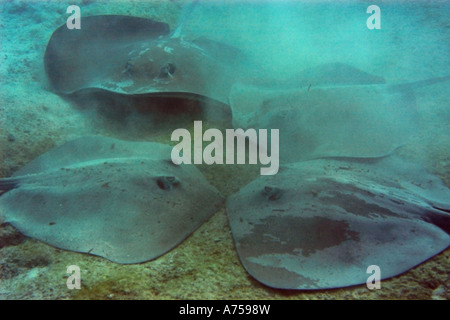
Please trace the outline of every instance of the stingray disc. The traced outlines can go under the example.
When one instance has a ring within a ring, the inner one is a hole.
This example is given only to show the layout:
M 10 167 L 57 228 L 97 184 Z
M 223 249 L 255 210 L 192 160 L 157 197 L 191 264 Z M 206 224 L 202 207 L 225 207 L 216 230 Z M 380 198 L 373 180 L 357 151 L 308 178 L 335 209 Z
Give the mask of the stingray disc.
M 227 213 L 240 260 L 248 272 L 259 281 L 271 287 L 286 289 L 321 289 L 341 287 L 365 283 L 370 275 L 366 273 L 369 266 L 376 265 L 380 267 L 382 279 L 388 278 L 406 271 L 447 248 L 450 243 L 450 202 L 450 190 L 438 179 L 417 166 L 408 164 L 396 158 L 389 158 L 372 163 L 350 160 L 319 160 L 296 163 L 281 168 L 276 176 L 261 176 L 227 200 Z
M 15 174 L 12 178 L 0 180 L 0 189 L 8 191 L 0 196 L 0 215 L 26 235 L 60 248 L 97 255 L 119 263 L 137 263 L 153 259 L 167 252 L 181 242 L 221 207 L 222 199 L 217 190 L 208 183 L 200 172 L 192 165 L 174 165 L 170 157 L 172 149 L 169 145 L 145 142 L 130 142 L 102 137 L 86 137 L 69 142 L 44 154 Z

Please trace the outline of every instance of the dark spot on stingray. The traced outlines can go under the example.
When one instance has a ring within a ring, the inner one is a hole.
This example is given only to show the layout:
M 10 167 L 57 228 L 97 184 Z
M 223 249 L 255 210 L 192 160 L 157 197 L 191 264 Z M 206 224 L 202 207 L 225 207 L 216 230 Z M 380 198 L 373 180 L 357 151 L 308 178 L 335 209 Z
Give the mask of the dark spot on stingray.
M 374 203 L 370 203 L 353 195 L 349 195 L 344 193 L 337 192 L 334 196 L 331 197 L 325 196 L 319 199 L 324 204 L 337 206 L 341 208 L 347 212 L 352 214 L 364 216 L 369 218 L 384 217 L 398 217 L 399 215 L 388 208 L 378 205 Z
M 332 179 L 327 179 L 323 178 L 317 180 L 318 188 L 322 185 L 328 185 L 331 191 L 327 193 L 321 192 L 319 199 L 322 204 L 339 207 L 346 211 L 348 213 L 359 215 L 370 218 L 381 217 L 399 217 L 398 213 L 395 212 L 386 207 L 381 204 L 379 206 L 376 202 L 380 197 L 371 192 L 352 185 L 340 183 Z M 364 199 L 366 195 L 372 198 L 374 202 L 368 202 Z M 358 197 L 357 194 L 364 196 L 363 198 Z M 389 198 L 393 203 L 400 204 L 393 201 Z
M 111 149 L 112 151 L 115 147 L 115 143 L 111 144 L 110 150 Z
M 259 223 L 252 226 L 252 232 L 238 241 L 244 256 L 258 256 L 266 254 L 296 254 L 300 249 L 302 255 L 307 257 L 316 252 L 324 249 L 340 245 L 342 242 L 350 240 L 359 241 L 359 234 L 351 229 L 349 225 L 346 221 L 339 221 L 322 217 L 312 217 L 304 218 L 288 216 L 280 217 L 271 216 L 267 218 L 263 219 Z
M 176 177 L 170 176 L 162 176 L 164 177 L 159 177 L 157 180 L 157 184 L 160 189 L 165 190 L 170 190 L 174 187 L 178 186 L 180 182 L 179 181 Z
M 262 191 L 263 196 L 267 198 L 272 201 L 280 199 L 282 195 L 282 191 L 278 188 L 275 187 L 265 186 Z
M 49 226 L 52 226 L 56 224 L 55 222 L 49 222 Z

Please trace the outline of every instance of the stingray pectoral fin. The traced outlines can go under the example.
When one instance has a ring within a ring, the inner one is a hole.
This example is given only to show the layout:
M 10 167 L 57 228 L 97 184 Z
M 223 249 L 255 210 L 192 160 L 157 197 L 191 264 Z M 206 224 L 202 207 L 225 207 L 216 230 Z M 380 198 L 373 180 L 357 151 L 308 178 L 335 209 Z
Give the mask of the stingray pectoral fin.
M 19 178 L 20 176 L 33 175 L 54 170 L 60 168 L 76 166 L 84 162 L 84 164 L 101 159 L 108 162 L 108 159 L 120 158 L 122 159 L 131 158 L 164 159 L 170 160 L 170 156 L 171 148 L 163 144 L 127 141 L 101 136 L 85 136 L 67 142 L 48 151 L 32 161 L 18 171 L 14 173 L 13 178 Z

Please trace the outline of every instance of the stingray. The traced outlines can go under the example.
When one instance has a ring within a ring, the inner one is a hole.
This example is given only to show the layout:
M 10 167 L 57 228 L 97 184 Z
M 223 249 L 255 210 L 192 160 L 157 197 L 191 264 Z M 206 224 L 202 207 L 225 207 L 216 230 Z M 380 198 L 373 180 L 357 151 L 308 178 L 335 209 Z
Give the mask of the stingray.
M 378 157 L 389 154 L 399 147 L 406 144 L 411 135 L 415 133 L 420 123 L 420 115 L 416 108 L 415 89 L 450 80 L 449 76 L 420 81 L 397 84 L 386 84 L 384 79 L 370 75 L 344 64 L 336 63 L 323 65 L 300 73 L 292 82 L 297 88 L 265 87 L 237 83 L 233 86 L 230 98 L 234 128 L 279 129 L 280 143 L 280 163 L 287 163 L 331 156 L 354 157 Z
M 156 143 L 123 141 L 105 137 L 85 137 L 68 142 L 45 153 L 14 174 L 11 178 L 0 179 L 0 190 L 6 191 L 0 197 L 0 216 L 27 236 L 38 239 L 59 248 L 101 256 L 118 263 L 137 263 L 153 259 L 171 250 L 218 210 L 223 201 L 217 190 L 211 186 L 193 165 L 175 165 L 170 158 L 172 148 L 167 145 Z
M 418 165 L 409 163 L 393 156 L 379 158 L 341 158 L 319 159 L 294 163 L 281 167 L 279 174 L 272 176 L 262 176 L 249 184 L 227 200 L 227 212 L 238 254 L 246 270 L 257 280 L 270 287 L 286 289 L 324 289 L 342 287 L 366 283 L 369 276 L 366 272 L 370 265 L 379 266 L 382 279 L 393 277 L 412 268 L 447 248 L 450 243 L 450 190 L 437 178 Z
M 70 30 L 64 25 L 58 28 L 52 35 L 47 46 L 44 58 L 45 69 L 50 83 L 57 93 L 69 95 L 101 91 L 126 95 L 169 96 L 203 100 L 207 99 L 227 103 L 232 84 L 238 79 L 243 80 L 248 74 L 240 71 L 244 65 L 249 71 L 249 64 L 241 51 L 229 45 L 201 37 L 189 41 L 179 35 L 179 28 L 173 34 L 166 23 L 143 18 L 115 15 L 83 16 L 81 30 Z

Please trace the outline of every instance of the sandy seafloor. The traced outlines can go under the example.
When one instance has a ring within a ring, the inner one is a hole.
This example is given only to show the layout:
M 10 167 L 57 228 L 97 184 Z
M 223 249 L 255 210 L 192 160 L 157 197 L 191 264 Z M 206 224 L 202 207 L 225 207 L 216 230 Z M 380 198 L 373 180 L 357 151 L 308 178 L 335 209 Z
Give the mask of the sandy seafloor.
M 6 224 L 0 225 L 0 299 L 295 299 L 446 299 L 450 297 L 449 290 L 450 250 L 445 251 L 402 275 L 382 281 L 382 289 L 370 291 L 364 285 L 347 288 L 309 292 L 276 290 L 263 286 L 246 273 L 236 254 L 224 207 L 175 249 L 153 261 L 132 265 L 120 265 L 99 257 L 56 249 L 39 241 L 25 237 Z M 80 4 L 83 14 L 123 14 L 141 16 L 165 21 L 175 28 L 181 4 L 176 1 L 154 1 L 146 3 L 131 1 L 101 3 L 92 1 L 0 1 L 0 7 L 0 177 L 8 177 L 31 160 L 55 146 L 77 137 L 90 134 L 110 136 L 125 139 L 170 142 L 170 134 L 174 128 L 191 126 L 196 115 L 166 115 L 132 114 L 127 117 L 91 110 L 89 106 L 77 106 L 50 91 L 45 79 L 42 59 L 47 42 L 54 30 L 65 22 L 67 5 Z M 402 28 L 411 28 L 410 36 L 415 38 L 415 46 L 401 38 L 392 39 L 391 56 L 376 56 L 377 67 L 354 55 L 357 66 L 368 72 L 384 76 L 389 81 L 410 80 L 449 75 L 450 29 L 448 6 L 443 9 L 438 6 L 424 11 L 422 17 L 415 17 L 415 22 L 397 21 Z M 450 106 L 448 100 L 449 85 L 444 83 L 420 89 L 417 93 L 417 107 L 421 113 L 422 125 L 418 132 L 400 152 L 403 157 L 419 161 L 450 185 Z M 258 168 L 250 166 L 201 166 L 201 171 L 227 197 L 259 175 Z M 66 267 L 75 264 L 82 268 L 82 290 L 68 290 L 66 286 Z M 210 122 L 206 126 L 228 127 L 229 119 L 220 123 Z M 427 34 L 423 28 L 436 31 Z

